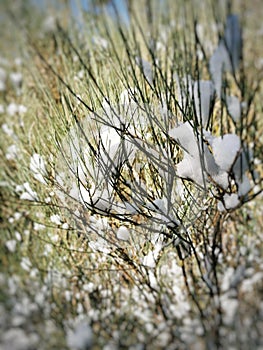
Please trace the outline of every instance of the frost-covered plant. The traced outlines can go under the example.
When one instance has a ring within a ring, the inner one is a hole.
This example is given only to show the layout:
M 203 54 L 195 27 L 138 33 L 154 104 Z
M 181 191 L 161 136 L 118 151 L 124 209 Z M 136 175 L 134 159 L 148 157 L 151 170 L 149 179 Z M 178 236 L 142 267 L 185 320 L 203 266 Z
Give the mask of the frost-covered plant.
M 27 82 L 19 73 L 11 73 L 10 78 L 17 101 L 6 106 L 7 113 L 19 120 L 20 130 L 13 130 L 3 123 L 2 129 L 15 143 L 6 150 L 7 162 L 20 157 L 18 146 L 22 147 L 24 156 L 17 160 L 16 171 L 8 183 L 14 196 L 23 203 L 32 221 L 32 231 L 35 238 L 29 247 L 33 256 L 38 252 L 44 266 L 43 279 L 52 288 L 53 313 L 60 316 L 61 324 L 66 314 L 64 328 L 71 324 L 66 319 L 81 315 L 81 327 L 67 333 L 68 345 L 80 348 L 92 338 L 96 345 L 123 348 L 135 346 L 161 348 L 194 348 L 195 344 L 208 349 L 224 347 L 229 340 L 222 338 L 237 313 L 237 301 L 232 302 L 230 291 L 236 278 L 236 286 L 242 279 L 242 272 L 234 271 L 231 282 L 224 273 L 232 247 L 226 225 L 231 224 L 236 212 L 260 193 L 262 179 L 258 159 L 262 147 L 255 112 L 258 90 L 251 87 L 246 70 L 240 19 L 226 7 L 213 6 L 215 14 L 226 18 L 205 36 L 202 31 L 202 16 L 184 3 L 145 1 L 140 9 L 135 2 L 126 2 L 125 20 L 114 0 L 92 13 L 82 10 L 77 16 L 78 26 L 62 18 L 43 20 L 43 36 L 35 35 L 23 22 L 21 31 L 25 38 L 27 55 L 33 64 L 24 67 L 28 77 Z M 23 92 L 34 96 L 37 102 L 29 111 L 37 117 L 32 125 L 28 109 L 23 108 Z M 9 252 L 16 252 L 18 242 L 11 239 L 5 243 Z M 75 339 L 84 329 L 91 333 L 82 342 Z M 29 272 L 33 262 L 22 260 L 22 268 Z M 7 78 L 4 72 L 0 77 L 4 90 Z M 171 14 L 176 10 L 176 22 Z M 228 302 L 233 309 L 227 311 Z M 11 172 L 8 164 L 7 174 Z

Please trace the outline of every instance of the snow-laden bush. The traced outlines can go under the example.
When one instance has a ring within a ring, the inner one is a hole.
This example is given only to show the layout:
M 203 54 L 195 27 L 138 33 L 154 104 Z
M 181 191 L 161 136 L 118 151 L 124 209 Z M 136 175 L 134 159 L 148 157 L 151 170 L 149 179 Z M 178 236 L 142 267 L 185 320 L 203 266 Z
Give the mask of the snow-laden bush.
M 78 29 L 69 19 L 49 17 L 42 19 L 43 33 L 33 32 L 28 22 L 21 24 L 27 45 L 25 51 L 32 64 L 24 64 L 26 74 L 10 75 L 13 94 L 19 101 L 12 101 L 2 109 L 18 122 L 2 124 L 3 131 L 13 144 L 5 149 L 9 189 L 23 207 L 24 225 L 31 225 L 20 236 L 8 237 L 4 245 L 11 255 L 22 250 L 21 269 L 32 278 L 38 277 L 50 292 L 40 293 L 35 300 L 39 305 L 45 297 L 49 303 L 46 313 L 58 320 L 70 348 L 89 348 L 91 343 L 101 348 L 174 348 L 191 349 L 196 347 L 214 349 L 233 344 L 233 336 L 243 328 L 237 323 L 239 303 L 236 293 L 244 276 L 249 276 L 247 261 L 253 259 L 245 245 L 252 244 L 247 233 L 240 239 L 240 233 L 234 232 L 236 220 L 239 224 L 246 210 L 245 204 L 250 203 L 261 192 L 260 157 L 261 144 L 255 111 L 257 103 L 257 87 L 252 94 L 245 68 L 242 31 L 239 17 L 224 4 L 213 8 L 225 21 L 212 26 L 198 14 L 184 2 L 176 5 L 167 0 L 168 12 L 163 2 L 147 1 L 140 7 L 134 2 L 127 3 L 128 20 L 123 18 L 115 1 L 97 8 L 93 15 L 83 10 L 78 15 Z M 7 76 L 4 72 L 1 76 L 2 85 L 6 86 Z M 32 103 L 31 95 L 36 99 L 36 105 Z M 243 269 L 236 268 L 239 261 Z M 239 225 L 240 232 L 245 226 Z

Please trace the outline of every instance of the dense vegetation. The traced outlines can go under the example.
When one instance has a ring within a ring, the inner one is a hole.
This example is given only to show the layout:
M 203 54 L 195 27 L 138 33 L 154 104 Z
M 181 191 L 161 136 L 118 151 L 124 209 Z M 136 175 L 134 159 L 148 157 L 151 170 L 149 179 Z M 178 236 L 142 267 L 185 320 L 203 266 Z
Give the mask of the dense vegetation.
M 263 29 L 260 19 L 263 9 L 257 1 L 248 4 L 244 1 L 201 1 L 145 0 L 141 2 L 124 0 L 87 3 L 46 1 L 37 6 L 27 1 L 3 2 L 1 56 L 0 61 L 1 189 L 0 347 L 6 349 L 184 349 L 261 349 L 263 264 L 262 259 L 262 91 L 263 55 L 261 45 Z

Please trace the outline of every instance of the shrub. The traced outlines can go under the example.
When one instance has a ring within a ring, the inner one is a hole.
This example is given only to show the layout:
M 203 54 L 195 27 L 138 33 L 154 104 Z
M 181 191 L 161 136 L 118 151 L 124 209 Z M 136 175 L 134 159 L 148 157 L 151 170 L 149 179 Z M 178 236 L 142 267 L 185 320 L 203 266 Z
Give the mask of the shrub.
M 4 162 L 2 187 L 6 205 L 3 213 L 10 223 L 4 225 L 2 260 L 6 262 L 6 275 L 13 291 L 9 297 L 12 311 L 22 300 L 31 305 L 30 312 L 21 311 L 24 323 L 35 313 L 43 312 L 46 320 L 39 319 L 37 332 L 40 339 L 50 338 L 47 347 L 63 347 L 66 339 L 70 348 L 116 348 L 216 349 L 230 347 L 245 349 L 260 346 L 260 288 L 256 289 L 262 278 L 262 264 L 259 257 L 260 234 L 256 228 L 261 206 L 262 179 L 260 158 L 262 150 L 260 96 L 260 77 L 253 66 L 244 42 L 241 21 L 250 20 L 249 15 L 241 19 L 227 3 L 201 3 L 205 13 L 197 10 L 195 2 L 144 1 L 141 7 L 135 0 L 120 5 L 114 1 L 76 10 L 76 4 L 70 9 L 58 3 L 61 12 L 42 19 L 38 9 L 15 5 L 7 8 L 11 22 L 19 30 L 23 65 L 13 68 L 10 62 L 0 75 L 3 89 L 3 110 L 8 117 L 2 125 L 2 130 L 11 145 L 3 147 Z M 57 327 L 41 333 L 51 318 Z M 19 295 L 17 289 L 21 283 L 25 286 Z M 254 293 L 248 288 L 250 282 L 256 288 Z M 27 279 L 35 286 L 31 291 Z

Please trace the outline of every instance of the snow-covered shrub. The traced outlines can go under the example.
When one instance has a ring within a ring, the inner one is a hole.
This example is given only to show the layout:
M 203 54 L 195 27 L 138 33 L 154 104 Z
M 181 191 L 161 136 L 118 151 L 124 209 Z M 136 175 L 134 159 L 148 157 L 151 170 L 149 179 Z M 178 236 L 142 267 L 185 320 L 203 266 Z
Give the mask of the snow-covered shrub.
M 70 348 L 89 348 L 92 342 L 102 348 L 146 348 L 149 344 L 154 348 L 205 348 L 214 349 L 224 345 L 223 335 L 232 324 L 236 332 L 241 330 L 234 324 L 238 311 L 238 299 L 230 293 L 248 267 L 245 252 L 240 258 L 243 268 L 240 272 L 229 259 L 235 246 L 249 240 L 232 231 L 238 213 L 245 213 L 244 205 L 260 194 L 262 181 L 259 158 L 262 149 L 255 111 L 257 103 L 257 88 L 251 93 L 244 60 L 243 38 L 239 16 L 232 13 L 224 2 L 214 8 L 220 19 L 212 27 L 207 21 L 208 31 L 201 27 L 203 18 L 183 2 L 175 6 L 174 1 L 167 1 L 168 11 L 163 12 L 164 3 L 147 1 L 140 7 L 134 2 L 127 2 L 125 21 L 115 1 L 101 7 L 95 6 L 95 14 L 83 11 L 77 15 L 77 27 L 71 17 L 49 16 L 41 20 L 43 33 L 33 32 L 28 21 L 21 24 L 27 45 L 25 50 L 31 64 L 24 63 L 24 75 L 10 74 L 12 93 L 3 109 L 10 119 L 1 128 L 11 143 L 5 150 L 8 189 L 24 209 L 22 213 L 27 227 L 20 242 L 15 236 L 8 237 L 4 246 L 11 255 L 21 250 L 21 269 L 32 278 L 39 277 L 50 292 L 38 295 L 37 300 L 40 305 L 45 298 L 51 303 L 45 313 L 58 319 Z M 3 72 L 1 78 L 3 87 L 8 80 Z M 176 22 L 171 14 L 176 12 Z

